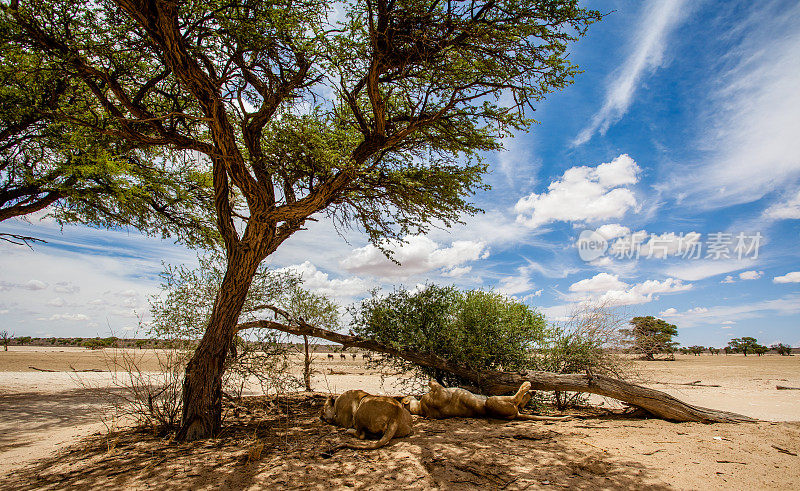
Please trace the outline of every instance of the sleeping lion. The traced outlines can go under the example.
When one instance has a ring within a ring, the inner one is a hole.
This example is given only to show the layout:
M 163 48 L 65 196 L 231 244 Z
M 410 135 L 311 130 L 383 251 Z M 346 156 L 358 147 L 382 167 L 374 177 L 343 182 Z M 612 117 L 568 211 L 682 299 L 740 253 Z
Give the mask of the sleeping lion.
M 361 390 L 350 390 L 336 398 L 335 403 L 332 398 L 328 397 L 325 403 L 320 417 L 324 421 L 342 427 L 349 428 L 348 432 L 352 432 L 360 439 L 365 439 L 367 435 L 381 434 L 380 440 L 370 443 L 345 443 L 336 448 L 345 448 L 369 450 L 379 448 L 387 444 L 392 438 L 409 436 L 412 432 L 410 413 L 401 403 L 391 397 L 371 395 Z
M 567 420 L 571 416 L 556 417 L 521 414 L 518 409 L 524 406 L 530 399 L 532 395 L 530 391 L 531 384 L 527 381 L 522 384 L 516 394 L 512 396 L 487 396 L 474 394 L 462 388 L 446 388 L 437 382 L 432 380 L 428 383 L 431 390 L 419 400 L 409 395 L 401 400 L 403 404 L 411 414 L 420 415 L 432 419 L 439 419 L 453 417 L 489 417 L 503 419 L 560 421 Z

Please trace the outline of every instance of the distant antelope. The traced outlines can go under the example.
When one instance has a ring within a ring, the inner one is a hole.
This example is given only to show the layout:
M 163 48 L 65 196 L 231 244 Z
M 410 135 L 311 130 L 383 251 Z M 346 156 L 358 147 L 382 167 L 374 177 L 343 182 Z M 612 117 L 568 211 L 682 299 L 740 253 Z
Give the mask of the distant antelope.
M 371 360 L 372 358 L 372 357 L 371 353 L 363 353 L 362 355 L 362 359 L 365 360 Z
M 346 360 L 346 355 L 342 353 L 341 355 L 340 353 L 340 359 L 342 360 Z
M 357 357 L 357 353 L 352 353 L 351 356 L 353 361 L 355 361 Z
M 329 360 L 333 360 L 334 359 L 334 355 L 329 353 L 327 356 Z

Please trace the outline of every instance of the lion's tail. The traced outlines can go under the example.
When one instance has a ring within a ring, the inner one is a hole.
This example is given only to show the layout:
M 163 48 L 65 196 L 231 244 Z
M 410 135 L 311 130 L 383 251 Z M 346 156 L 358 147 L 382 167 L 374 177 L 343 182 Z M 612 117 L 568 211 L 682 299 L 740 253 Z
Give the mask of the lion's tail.
M 524 414 L 520 413 L 514 419 L 522 420 L 543 421 L 563 421 L 573 418 L 569 415 L 565 416 L 545 416 Z
M 399 428 L 400 424 L 399 419 L 395 418 L 388 426 L 380 439 L 374 442 L 357 444 L 359 443 L 345 443 L 341 447 L 359 450 L 372 450 L 380 448 L 387 444 L 394 436 Z

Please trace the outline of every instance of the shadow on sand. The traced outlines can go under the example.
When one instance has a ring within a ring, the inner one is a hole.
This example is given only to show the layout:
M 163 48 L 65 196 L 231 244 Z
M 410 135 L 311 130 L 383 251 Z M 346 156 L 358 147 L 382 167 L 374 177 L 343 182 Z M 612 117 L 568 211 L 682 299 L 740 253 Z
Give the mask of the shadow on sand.
M 8 476 L 0 476 L 0 489 L 50 489 L 143 488 L 170 489 L 317 488 L 422 489 L 533 489 L 555 487 L 578 489 L 670 489 L 640 463 L 621 460 L 590 444 L 579 434 L 557 424 L 457 419 L 438 421 L 416 419 L 414 434 L 375 451 L 340 450 L 327 459 L 325 453 L 351 435 L 320 422 L 318 418 L 322 397 L 294 396 L 274 404 L 262 399 L 252 401 L 230 415 L 220 438 L 186 444 L 178 444 L 141 431 L 129 430 L 87 439 L 58 456 L 40 461 Z M 70 424 L 68 417 L 42 424 Z

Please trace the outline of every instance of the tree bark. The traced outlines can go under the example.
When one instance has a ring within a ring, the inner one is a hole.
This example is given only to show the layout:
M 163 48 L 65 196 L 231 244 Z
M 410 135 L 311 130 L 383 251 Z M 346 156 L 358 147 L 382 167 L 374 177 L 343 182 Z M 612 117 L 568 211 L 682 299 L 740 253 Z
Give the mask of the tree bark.
M 212 313 L 206 330 L 195 352 L 187 365 L 183 385 L 182 402 L 182 424 L 177 436 L 179 440 L 190 441 L 209 437 L 218 434 L 221 426 L 222 406 L 222 378 L 225 360 L 234 338 L 238 330 L 236 325 L 253 277 L 260 262 L 260 257 L 256 251 L 242 248 L 229 254 L 227 271 L 217 295 Z
M 515 391 L 525 381 L 530 381 L 533 390 L 582 392 L 591 393 L 613 398 L 645 410 L 658 418 L 679 422 L 750 422 L 756 420 L 739 414 L 690 405 L 663 392 L 609 377 L 590 374 L 560 374 L 537 371 L 505 371 L 473 370 L 450 362 L 434 354 L 399 349 L 360 337 L 341 334 L 312 326 L 299 319 L 291 319 L 282 309 L 273 309 L 291 321 L 290 325 L 264 320 L 239 324 L 239 330 L 259 327 L 274 329 L 293 334 L 322 338 L 348 347 L 352 346 L 396 356 L 417 364 L 451 372 L 472 382 L 488 395 L 500 395 Z

